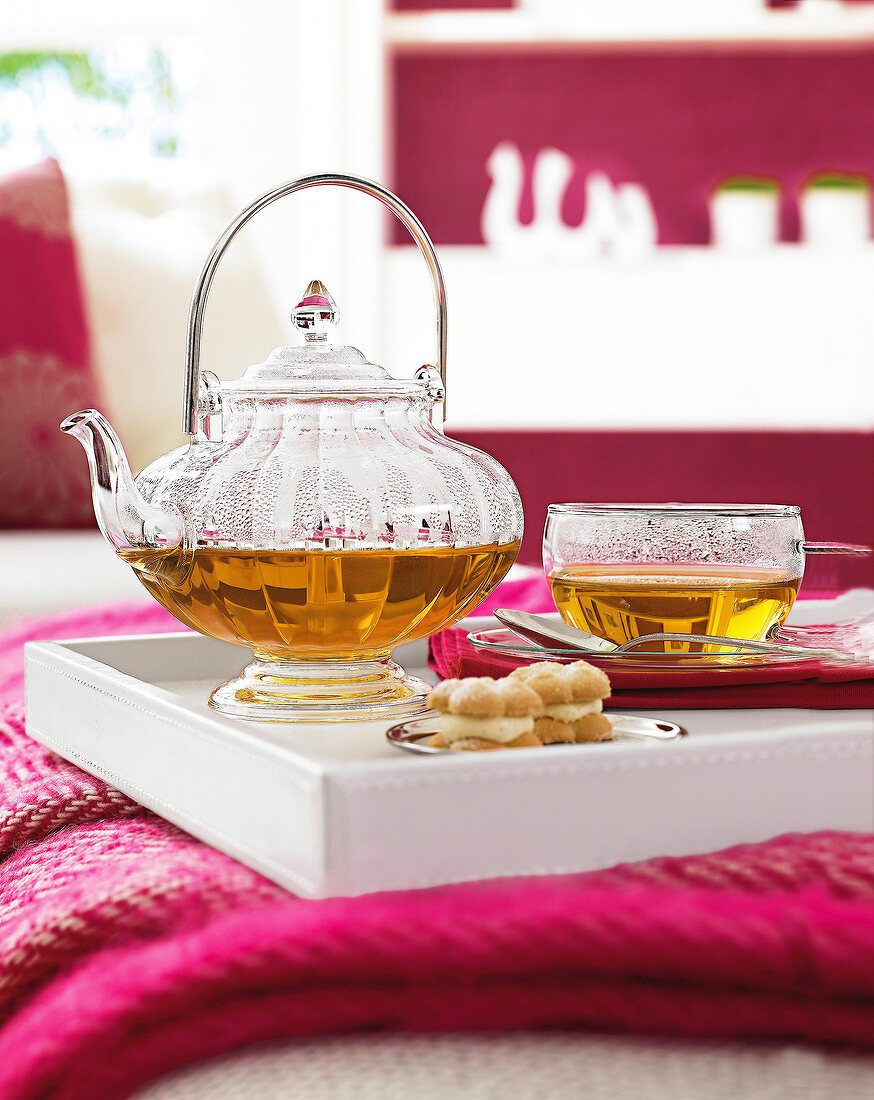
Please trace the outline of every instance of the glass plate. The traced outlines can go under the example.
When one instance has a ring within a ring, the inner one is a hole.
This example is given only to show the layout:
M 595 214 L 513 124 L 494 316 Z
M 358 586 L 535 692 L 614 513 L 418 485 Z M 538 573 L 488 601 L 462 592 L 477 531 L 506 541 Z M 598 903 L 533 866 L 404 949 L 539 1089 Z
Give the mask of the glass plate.
M 483 616 L 460 624 L 474 650 L 465 661 L 467 675 L 505 675 L 520 664 L 546 660 L 568 663 L 583 659 L 606 670 L 614 690 L 638 690 L 732 686 L 796 682 L 820 677 L 825 664 L 813 658 L 768 654 L 737 653 L 677 654 L 591 654 L 557 647 L 552 649 L 539 647 Z M 803 640 L 796 628 L 801 627 L 814 644 L 851 652 L 874 653 L 874 590 L 857 589 L 833 598 L 797 600 L 778 639 L 799 645 Z M 864 658 L 827 667 L 828 680 L 858 679 L 871 675 L 872 660 Z M 548 617 L 560 619 L 557 612 Z
M 652 670 L 698 670 L 715 668 L 732 669 L 766 668 L 775 669 L 822 664 L 821 658 L 780 654 L 750 653 L 694 653 L 606 652 L 588 653 L 582 650 L 558 646 L 545 647 L 524 640 L 508 628 L 498 627 L 475 631 L 467 634 L 467 640 L 477 649 L 523 660 L 534 661 L 548 660 L 563 663 L 585 660 L 594 665 L 639 671 Z
M 587 653 L 572 649 L 540 647 L 524 640 L 506 628 L 491 628 L 473 631 L 466 636 L 484 665 L 481 670 L 468 670 L 467 675 L 505 675 L 520 664 L 549 660 L 562 663 L 584 660 L 606 671 L 614 690 L 643 690 L 669 688 L 697 688 L 795 682 L 817 678 L 824 666 L 819 659 L 771 654 L 686 654 Z M 866 672 L 869 666 L 863 662 L 857 671 L 851 663 L 832 666 L 840 671 L 839 679 L 854 679 Z
M 576 749 L 602 747 L 618 743 L 673 741 L 688 734 L 685 728 L 671 722 L 633 715 L 615 713 L 611 711 L 607 715 L 613 728 L 613 739 L 609 741 L 548 745 L 542 747 L 552 749 L 559 747 Z M 440 716 L 436 714 L 423 718 L 419 718 L 394 725 L 386 731 L 386 739 L 395 747 L 419 754 L 449 754 L 454 756 L 471 755 L 471 752 L 458 752 L 425 744 L 425 740 L 439 731 Z

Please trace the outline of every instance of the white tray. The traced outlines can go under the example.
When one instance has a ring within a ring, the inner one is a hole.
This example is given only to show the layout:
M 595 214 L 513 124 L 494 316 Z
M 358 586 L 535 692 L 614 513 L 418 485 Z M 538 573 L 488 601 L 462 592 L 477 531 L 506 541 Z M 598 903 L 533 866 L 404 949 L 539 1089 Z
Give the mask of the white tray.
M 201 839 L 303 896 L 323 898 L 502 876 L 584 871 L 657 855 L 702 853 L 735 843 L 760 841 L 784 832 L 826 829 L 871 830 L 874 825 L 874 716 L 868 711 L 761 710 L 656 712 L 687 727 L 690 735 L 678 742 L 559 746 L 496 753 L 417 757 L 387 744 L 384 722 L 313 725 L 240 722 L 223 717 L 205 705 L 210 689 L 242 668 L 247 651 L 193 634 L 31 643 L 26 647 L 29 734 Z M 425 645 L 419 643 L 399 648 L 395 656 L 409 670 L 424 675 Z

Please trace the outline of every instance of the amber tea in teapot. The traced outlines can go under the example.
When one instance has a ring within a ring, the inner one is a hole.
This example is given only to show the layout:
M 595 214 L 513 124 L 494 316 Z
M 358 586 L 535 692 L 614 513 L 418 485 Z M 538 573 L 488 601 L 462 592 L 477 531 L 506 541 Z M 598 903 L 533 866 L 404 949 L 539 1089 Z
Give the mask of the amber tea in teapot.
M 250 648 L 255 658 L 239 676 L 213 690 L 209 705 L 230 716 L 276 721 L 400 717 L 423 710 L 430 684 L 407 674 L 389 658 L 392 648 L 452 624 L 475 607 L 505 575 L 519 548 L 523 525 L 519 494 L 505 470 L 487 454 L 443 436 L 440 427 L 446 392 L 446 311 L 443 278 L 432 243 L 415 215 L 386 189 L 355 177 L 330 175 L 294 180 L 258 198 L 224 229 L 201 274 L 191 305 L 183 422 L 190 444 L 155 460 L 134 480 L 116 435 L 102 415 L 91 409 L 69 417 L 61 427 L 81 441 L 88 456 L 95 510 L 103 534 L 151 593 L 182 622 L 202 633 Z M 260 209 L 284 195 L 323 184 L 354 188 L 378 199 L 396 214 L 413 235 L 432 275 L 437 317 L 437 366 L 420 367 L 414 378 L 395 379 L 353 347 L 336 345 L 329 339 L 339 315 L 325 284 L 313 280 L 291 314 L 304 346 L 279 348 L 232 383 L 200 370 L 200 338 L 206 299 L 218 262 L 234 235 Z
M 483 599 L 504 575 L 518 552 L 520 540 L 501 545 L 407 549 L 256 551 L 202 547 L 195 549 L 192 565 L 183 580 L 162 576 L 161 557 L 173 558 L 177 551 L 127 550 L 119 555 L 138 570 L 141 581 L 157 600 L 185 624 L 215 638 L 248 644 L 256 654 L 281 659 L 310 657 L 353 658 L 384 655 L 402 641 L 411 641 L 427 636 L 458 619 L 473 598 Z

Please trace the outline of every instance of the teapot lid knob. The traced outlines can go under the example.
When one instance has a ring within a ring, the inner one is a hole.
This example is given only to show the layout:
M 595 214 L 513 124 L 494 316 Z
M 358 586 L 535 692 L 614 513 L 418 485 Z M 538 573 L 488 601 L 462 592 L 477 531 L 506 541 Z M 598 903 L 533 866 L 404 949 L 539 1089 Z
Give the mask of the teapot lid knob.
M 327 343 L 329 332 L 339 319 L 339 311 L 333 298 L 321 280 L 312 280 L 308 285 L 300 301 L 291 313 L 291 319 L 294 325 L 303 331 L 307 342 Z

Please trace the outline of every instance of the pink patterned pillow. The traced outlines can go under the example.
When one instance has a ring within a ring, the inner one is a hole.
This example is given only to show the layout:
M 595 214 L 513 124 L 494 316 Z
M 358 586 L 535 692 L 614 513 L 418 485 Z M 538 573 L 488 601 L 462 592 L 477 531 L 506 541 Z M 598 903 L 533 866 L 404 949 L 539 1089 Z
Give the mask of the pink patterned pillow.
M 92 370 L 88 335 L 64 178 L 56 161 L 49 160 L 0 180 L 0 430 L 0 528 L 89 526 L 94 523 L 86 467 L 81 454 L 57 429 L 61 420 L 71 412 L 98 403 L 98 387 Z

